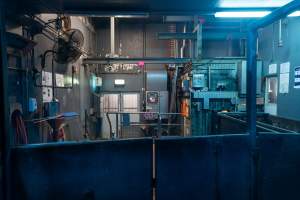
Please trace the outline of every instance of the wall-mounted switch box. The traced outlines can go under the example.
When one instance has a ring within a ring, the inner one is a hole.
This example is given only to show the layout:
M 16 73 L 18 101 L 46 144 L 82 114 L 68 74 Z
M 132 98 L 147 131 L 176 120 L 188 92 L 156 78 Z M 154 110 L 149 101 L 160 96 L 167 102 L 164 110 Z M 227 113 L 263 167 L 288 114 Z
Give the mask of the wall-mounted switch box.
M 37 109 L 37 102 L 36 98 L 29 98 L 29 107 L 28 111 L 31 112 L 35 112 Z

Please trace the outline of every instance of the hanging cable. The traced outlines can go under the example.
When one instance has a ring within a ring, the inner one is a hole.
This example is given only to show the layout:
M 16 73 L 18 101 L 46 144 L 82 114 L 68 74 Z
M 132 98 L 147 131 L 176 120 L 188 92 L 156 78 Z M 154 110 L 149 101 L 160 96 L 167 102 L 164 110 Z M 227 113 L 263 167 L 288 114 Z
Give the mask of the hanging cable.
M 27 133 L 24 121 L 22 115 L 21 111 L 17 109 L 12 114 L 11 118 L 13 127 L 14 127 L 15 131 L 15 144 L 28 144 L 28 140 Z

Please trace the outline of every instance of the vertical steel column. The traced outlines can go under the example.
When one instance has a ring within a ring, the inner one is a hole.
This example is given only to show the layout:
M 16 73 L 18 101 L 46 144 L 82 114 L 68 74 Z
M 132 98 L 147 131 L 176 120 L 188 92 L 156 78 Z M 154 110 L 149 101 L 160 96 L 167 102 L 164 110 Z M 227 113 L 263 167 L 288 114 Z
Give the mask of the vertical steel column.
M 248 34 L 248 38 L 247 61 L 247 99 L 246 104 L 247 102 L 247 115 L 248 129 L 247 129 L 253 140 L 256 138 L 256 99 L 257 69 L 257 54 L 256 50 L 257 42 L 257 31 L 255 30 L 250 30 Z
M 8 70 L 7 57 L 6 44 L 6 40 L 5 33 L 6 35 L 5 24 L 5 0 L 0 0 L 0 55 L 1 53 L 0 59 L 0 63 L 1 67 L 0 72 L 0 112 L 1 116 L 0 125 L 1 145 L 0 143 L 1 149 L 1 159 L 2 171 L 1 169 L 2 177 L 2 192 L 1 197 L 6 200 L 10 199 L 10 178 L 9 180 L 10 168 L 9 156 L 10 148 L 10 142 L 9 119 L 9 112 L 8 107 L 9 109 L 8 98 Z
M 294 11 L 300 8 L 300 0 L 295 0 L 276 10 L 269 15 L 255 22 L 249 26 L 248 36 L 247 57 L 247 113 L 248 131 L 250 140 L 250 144 L 252 149 L 252 157 L 251 180 L 251 200 L 257 200 L 259 197 L 259 184 L 258 180 L 259 174 L 259 151 L 256 140 L 257 136 L 256 129 L 256 92 L 257 58 L 257 33 L 258 29 L 266 26 L 277 20 L 279 20 Z
M 246 101 L 247 105 L 247 119 L 248 125 L 247 129 L 249 136 L 252 153 L 251 159 L 252 163 L 251 172 L 251 200 L 257 200 L 258 196 L 258 192 L 257 175 L 258 175 L 257 164 L 258 159 L 257 158 L 256 131 L 256 95 L 257 73 L 257 68 L 256 70 L 257 64 L 257 30 L 250 29 L 248 33 L 247 54 L 247 97 Z
M 110 40 L 111 52 L 110 51 L 112 57 L 113 56 L 115 55 L 115 17 L 110 17 L 110 38 L 111 42 Z
M 119 113 L 116 113 L 116 130 L 115 139 L 119 139 Z

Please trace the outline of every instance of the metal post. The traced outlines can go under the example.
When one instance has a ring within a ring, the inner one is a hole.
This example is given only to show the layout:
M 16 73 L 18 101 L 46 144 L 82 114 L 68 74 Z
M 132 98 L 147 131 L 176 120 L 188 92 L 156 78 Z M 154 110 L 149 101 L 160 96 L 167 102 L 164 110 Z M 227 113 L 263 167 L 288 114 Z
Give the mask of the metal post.
M 115 54 L 115 17 L 110 17 L 110 34 L 111 38 L 109 39 L 111 39 L 110 43 L 111 47 L 111 56 L 114 56 Z
M 161 119 L 161 114 L 159 111 L 158 116 L 158 128 L 157 137 L 160 138 L 162 133 L 161 130 L 162 126 L 161 128 L 161 123 L 162 117 Z
M 117 113 L 116 116 L 116 130 L 115 139 L 119 139 L 119 113 Z
M 248 34 L 247 53 L 247 113 L 248 131 L 250 140 L 250 144 L 252 149 L 252 157 L 251 180 L 251 195 L 250 199 L 255 200 L 259 198 L 258 190 L 259 186 L 258 180 L 259 174 L 259 150 L 257 145 L 256 120 L 256 87 L 257 79 L 256 81 L 257 71 L 257 38 L 258 40 L 257 32 L 259 28 L 262 28 L 286 16 L 300 7 L 300 0 L 295 0 L 282 7 L 276 10 L 269 15 L 255 22 L 249 26 Z
M 10 140 L 9 117 L 9 112 L 8 107 L 9 109 L 8 96 L 8 68 L 7 59 L 6 42 L 5 33 L 6 35 L 5 24 L 5 0 L 0 0 L 0 58 L 0 63 L 1 67 L 0 74 L 0 112 L 1 116 L 0 125 L 1 145 L 0 143 L 1 149 L 1 159 L 2 171 L 1 169 L 2 177 L 2 195 L 1 195 L 3 199 L 10 199 L 10 164 L 9 160 L 10 146 Z
M 256 142 L 256 97 L 257 70 L 256 68 L 257 62 L 257 54 L 256 50 L 257 42 L 257 30 L 250 30 L 248 34 L 247 53 L 247 101 L 246 99 L 247 107 L 247 130 L 249 134 L 250 140 L 250 144 L 252 152 L 252 157 L 251 155 L 252 160 L 251 175 L 251 199 L 256 200 L 258 197 L 258 191 L 257 176 L 258 172 L 257 167 L 257 155 L 256 151 L 257 147 Z
M 248 40 L 247 61 L 247 102 L 246 100 L 247 106 L 247 115 L 248 127 L 248 131 L 250 134 L 252 139 L 255 139 L 256 135 L 256 93 L 257 75 L 257 71 L 256 67 L 257 63 L 257 54 L 256 50 L 257 40 L 257 31 L 255 30 L 250 30 L 248 34 Z

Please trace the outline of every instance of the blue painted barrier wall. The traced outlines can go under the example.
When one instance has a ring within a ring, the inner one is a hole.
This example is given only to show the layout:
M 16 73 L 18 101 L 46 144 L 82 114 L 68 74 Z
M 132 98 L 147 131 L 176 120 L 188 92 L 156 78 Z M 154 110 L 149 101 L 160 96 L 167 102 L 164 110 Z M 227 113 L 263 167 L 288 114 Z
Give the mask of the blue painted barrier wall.
M 157 200 L 169 199 L 176 200 L 182 200 L 186 199 L 193 200 L 203 199 L 207 200 L 222 199 L 234 200 L 249 199 L 250 189 L 249 181 L 250 175 L 250 166 L 248 138 L 246 135 L 236 135 L 232 136 L 205 137 L 181 139 L 177 138 L 169 139 L 161 139 L 156 141 L 156 160 L 157 196 Z
M 259 176 L 259 195 L 260 199 L 265 200 L 293 200 L 300 199 L 300 188 L 299 190 L 300 182 L 300 134 L 261 134 L 258 139 L 259 143 L 260 153 L 259 167 L 260 171 Z
M 12 166 L 12 179 L 13 199 L 32 200 L 49 199 L 79 199 L 98 199 L 113 200 L 117 199 L 144 200 L 152 200 L 152 173 L 153 139 L 140 139 L 136 140 L 110 141 L 85 143 L 35 145 L 13 148 L 11 156 Z M 155 140 L 156 200 L 197 200 L 201 199 L 208 200 L 249 200 L 251 195 L 250 183 L 251 177 L 251 170 L 253 166 L 252 152 L 247 135 L 224 135 L 193 138 L 163 138 Z M 257 184 L 259 200 L 295 200 L 300 199 L 300 134 L 261 134 L 258 138 L 258 166 L 258 180 Z
M 125 199 L 136 200 L 152 200 L 152 140 L 142 139 L 143 140 L 113 141 L 99 142 L 76 144 L 66 144 L 62 146 L 54 144 L 42 146 L 34 145 L 12 149 L 12 161 L 13 199 L 20 200 L 72 200 L 90 200 L 94 199 L 113 200 Z
M 157 191 L 156 189 L 157 200 L 166 199 L 178 200 L 181 199 L 215 199 L 217 189 L 215 172 L 216 168 L 215 147 L 214 138 L 210 137 L 202 138 L 193 139 L 195 138 L 179 139 L 161 139 L 156 141 L 156 169 Z

